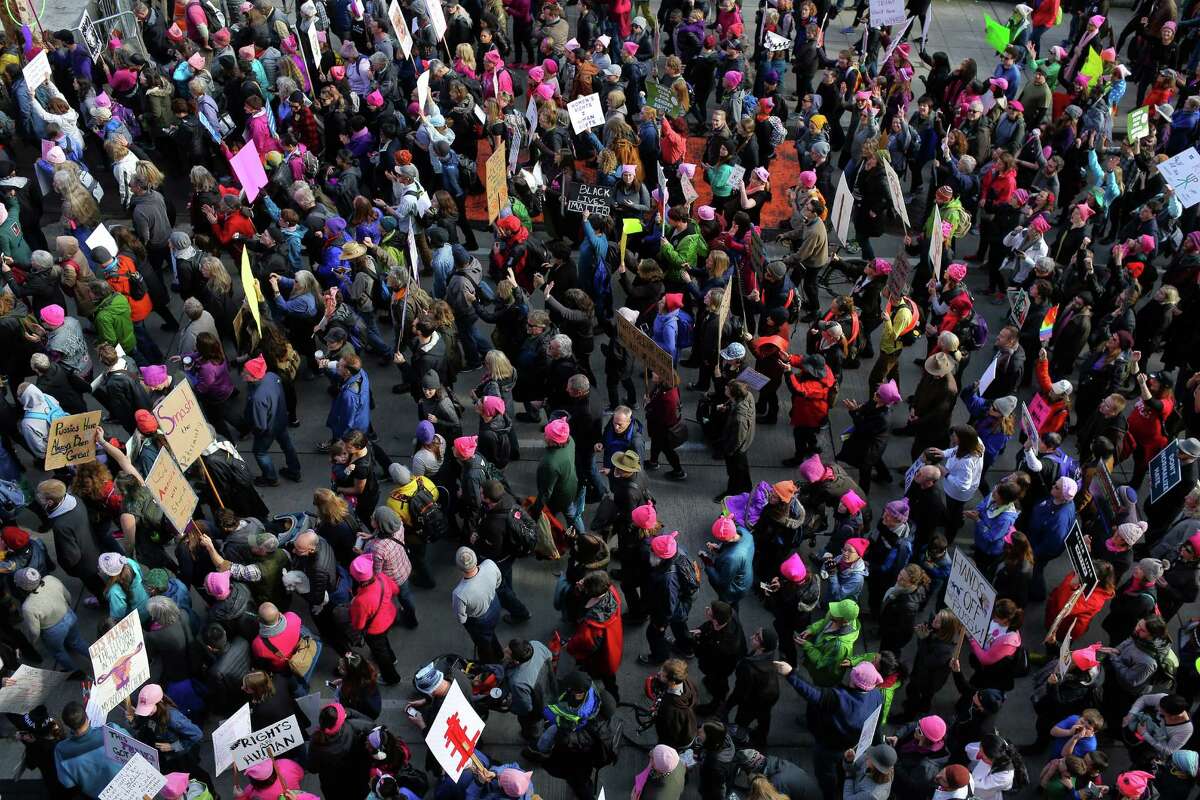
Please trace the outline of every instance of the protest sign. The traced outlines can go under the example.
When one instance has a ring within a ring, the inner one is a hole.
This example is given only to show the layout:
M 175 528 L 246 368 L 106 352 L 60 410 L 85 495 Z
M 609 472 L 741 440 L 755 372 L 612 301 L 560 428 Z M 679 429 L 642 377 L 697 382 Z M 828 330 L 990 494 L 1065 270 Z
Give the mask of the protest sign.
M 487 200 L 489 225 L 494 223 L 502 209 L 509 204 L 507 186 L 506 155 L 504 142 L 500 142 L 497 148 L 485 162 L 485 187 Z
M 750 261 L 752 266 L 758 274 L 763 274 L 766 267 L 765 246 L 757 226 L 752 226 L 750 232 L 749 251 Z
M 303 733 L 295 714 L 235 740 L 232 745 L 233 762 L 240 771 L 270 758 L 277 757 L 303 744 Z
M 111 257 L 115 257 L 118 252 L 118 247 L 114 238 L 103 223 L 99 223 L 85 241 L 85 245 L 89 250 L 93 250 L 99 247 L 103 247 Z
M 25 714 L 34 708 L 45 703 L 67 679 L 68 673 L 55 670 L 39 669 L 22 664 L 11 677 L 14 681 L 13 685 L 0 687 L 0 713 Z
M 604 123 L 604 115 L 598 94 L 594 93 L 576 99 L 567 105 L 569 115 L 574 133 L 578 134 Z
M 169 452 L 160 451 L 144 483 L 152 492 L 155 500 L 178 532 L 183 533 L 191 519 L 199 499 Z
M 1009 321 L 1014 325 L 1019 328 L 1023 325 L 1028 313 L 1030 302 L 1027 292 L 1023 289 L 1016 287 L 1007 287 L 1006 292 L 1009 308 Z
M 398 0 L 392 0 L 387 9 L 387 13 L 401 47 L 404 57 L 409 57 L 412 49 L 412 37 Z
M 80 414 L 71 415 L 54 420 L 50 423 L 44 465 L 45 470 L 50 471 L 73 465 L 95 461 L 96 438 L 95 433 L 100 424 L 102 411 L 91 411 Z
M 213 438 L 199 403 L 189 381 L 184 380 L 177 383 L 174 389 L 156 405 L 153 412 L 158 421 L 160 431 L 166 438 L 171 451 L 179 463 L 185 468 L 190 466 L 212 442 Z
M 425 738 L 426 745 L 444 771 L 455 781 L 460 778 L 464 769 L 474 755 L 475 747 L 484 727 L 484 723 L 463 693 L 457 682 L 453 682 Z
M 901 220 L 906 232 L 911 226 L 903 192 L 899 177 L 890 163 L 884 159 L 878 159 L 879 163 L 884 169 L 888 187 L 891 203 L 895 212 Z
M 945 246 L 943 227 L 939 208 L 935 202 L 934 206 L 932 227 L 928 255 L 931 265 L 933 274 L 936 280 L 941 281 L 942 263 Z
M 905 40 L 917 17 L 909 17 L 904 26 L 899 32 L 893 32 L 890 38 L 890 42 L 879 63 L 883 64 L 887 63 L 901 42 Z
M 145 797 L 155 798 L 166 783 L 166 778 L 143 758 L 135 752 L 99 795 L 99 800 L 140 800 Z
M 685 175 L 680 175 L 680 181 L 681 189 L 685 204 L 689 205 L 695 201 L 699 196 L 690 178 Z
M 258 282 L 254 275 L 249 262 L 249 248 L 243 247 L 241 260 L 240 279 L 244 294 L 245 302 L 248 307 L 260 337 L 262 330 L 260 304 L 261 300 L 259 291 Z
M 982 648 L 986 648 L 993 609 L 996 599 L 996 592 L 961 547 L 955 547 L 953 555 L 951 571 L 946 588 L 945 604 L 963 625 L 967 634 Z
M 1103 69 L 1103 60 L 1098 51 L 1093 47 L 1089 47 L 1087 56 L 1084 65 L 1079 69 L 1079 74 L 1087 77 L 1089 87 L 1097 81 L 1102 73 Z
M 1026 404 L 1022 402 L 1020 407 L 1021 411 L 1020 423 L 1022 431 L 1028 441 L 1032 443 L 1032 450 L 1036 453 L 1040 442 L 1040 438 L 1037 427 Z
M 538 130 L 539 112 L 538 105 L 535 98 L 530 98 L 526 108 L 525 117 L 529 127 L 530 136 Z
M 901 0 L 870 0 L 869 6 L 870 12 L 870 26 L 875 28 L 902 23 L 906 19 L 905 3 Z
M 418 106 L 422 114 L 427 114 L 432 101 L 431 96 L 430 81 L 431 73 L 427 70 L 419 75 L 416 82 Z
M 1170 186 L 1185 209 L 1197 204 L 1200 200 L 1200 156 L 1194 147 L 1190 147 L 1158 165 L 1159 171 Z
M 977 393 L 981 396 L 995 379 L 998 365 L 999 355 L 996 355 L 990 363 L 978 381 Z
M 754 391 L 761 391 L 765 385 L 769 382 L 769 378 L 751 368 L 746 368 L 737 376 L 737 380 L 741 381 Z
M 736 188 L 744 183 L 744 178 L 746 170 L 744 166 L 734 164 L 731 167 L 727 182 L 728 186 Z
M 314 21 L 309 24 L 307 30 L 307 37 L 313 66 L 321 64 L 321 44 L 319 36 L 320 32 Z
M 839 242 L 844 246 L 849 242 L 848 233 L 853 211 L 854 199 L 844 173 L 839 170 L 838 175 L 838 183 L 830 215 L 833 230 Z
M 1097 513 L 1097 519 L 1101 525 L 1105 537 L 1110 536 L 1115 529 L 1118 508 L 1120 504 L 1115 485 L 1107 468 L 1101 460 L 1088 486 L 1088 492 L 1093 506 Z
M 149 680 L 150 671 L 139 614 L 134 610 L 110 629 L 88 648 L 95 678 L 91 696 L 106 714 L 135 692 L 142 684 Z
M 268 185 L 268 179 L 255 143 L 251 140 L 246 142 L 229 160 L 234 175 L 243 188 L 247 202 L 253 203 L 257 197 L 261 189 Z
M 732 291 L 733 281 L 731 280 L 726 282 L 717 311 L 718 317 L 717 332 L 723 332 L 727 323 L 731 307 Z M 718 334 L 716 344 L 718 355 L 721 349 L 721 342 L 722 336 Z
M 1151 460 L 1149 464 L 1150 490 L 1150 503 L 1155 502 L 1181 482 L 1182 477 L 1178 440 L 1172 440 L 1158 453 Z
M 640 233 L 644 230 L 641 221 L 636 218 L 626 218 L 621 221 L 622 232 L 621 232 L 619 252 L 619 264 L 624 264 L 626 255 L 628 236 L 632 234 Z
M 1060 643 L 1058 657 L 1058 663 L 1056 667 L 1056 674 L 1061 678 L 1065 675 L 1070 667 L 1071 661 L 1071 648 L 1073 631 L 1078 618 L 1076 616 L 1072 621 Z
M 889 274 L 884 289 L 884 294 L 889 304 L 901 300 L 907 291 L 912 268 L 905 253 L 903 249 L 897 251 L 892 270 Z
M 576 181 L 568 182 L 566 200 L 566 212 L 582 213 L 586 211 L 592 214 L 606 216 L 611 215 L 613 189 L 609 186 L 604 186 Z
M 998 22 L 989 15 L 984 13 L 985 29 L 985 38 L 989 45 L 998 53 L 1003 53 L 1010 43 L 1011 39 L 1011 33 L 1007 25 Z
M 508 150 L 507 171 L 507 175 L 510 176 L 515 173 L 519 159 L 520 152 L 522 145 L 522 135 L 519 130 L 514 133 L 514 138 L 510 148 Z
M 93 60 L 99 60 L 104 51 L 106 44 L 102 38 L 101 33 L 96 27 L 90 16 L 89 11 L 85 10 L 80 19 L 78 27 L 82 38 Z
M 634 324 L 617 315 L 616 319 L 619 343 L 636 359 L 659 375 L 669 387 L 676 385 L 677 378 L 672 357 Z
M 1072 567 L 1085 594 L 1089 595 L 1098 583 L 1098 578 L 1093 560 L 1079 520 L 1076 519 L 1064 542 L 1066 551 Z
M 143 743 L 112 725 L 105 725 L 103 733 L 104 739 L 105 754 L 110 760 L 120 763 L 126 763 L 136 754 L 142 756 L 154 769 L 159 770 L 159 751 L 154 747 Z
M 1135 142 L 1150 134 L 1149 116 L 1149 106 L 1145 106 L 1131 111 L 1127 116 L 1127 122 L 1126 141 Z
M 771 31 L 767 31 L 764 40 L 764 49 L 770 52 L 785 51 L 790 50 L 793 41 Z
M 251 714 L 249 704 L 246 703 L 214 730 L 211 738 L 214 755 L 215 774 L 219 775 L 233 764 L 233 744 L 251 734 Z
M 446 33 L 447 27 L 447 23 L 443 11 L 441 0 L 424 0 L 424 4 L 426 11 L 426 17 L 433 30 L 435 39 L 441 41 Z
M 859 738 L 854 751 L 856 761 L 862 757 L 872 744 L 874 740 L 882 710 L 882 704 L 876 707 L 862 725 Z
M 1028 406 L 1029 413 L 1036 428 L 1040 429 L 1048 416 L 1051 410 L 1050 406 L 1040 393 L 1035 393 Z
M 645 91 L 646 97 L 646 104 L 656 109 L 663 117 L 676 117 L 683 116 L 684 112 L 683 108 L 671 87 L 662 85 L 652 80 L 647 82 Z
M 45 82 L 51 78 L 51 69 L 48 59 L 47 51 L 42 50 L 22 68 L 22 73 L 25 80 L 27 89 L 32 93 L 37 91 Z

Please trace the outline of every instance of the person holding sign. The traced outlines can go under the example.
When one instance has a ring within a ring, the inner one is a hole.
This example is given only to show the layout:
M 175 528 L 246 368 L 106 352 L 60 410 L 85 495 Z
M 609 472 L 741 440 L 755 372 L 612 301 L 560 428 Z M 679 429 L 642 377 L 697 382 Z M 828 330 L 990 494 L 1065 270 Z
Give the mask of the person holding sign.
M 1020 630 L 1024 621 L 1024 611 L 1011 600 L 1005 598 L 997 601 L 993 610 L 987 645 L 984 649 L 972 638 L 969 643 L 971 648 L 970 658 L 974 670 L 969 683 L 976 689 L 996 689 L 1002 692 L 1011 691 L 1015 684 L 1015 678 L 1022 673 L 1022 659 L 1028 660 L 1023 648 Z M 951 664 L 952 671 L 959 671 L 956 658 Z
M 195 775 L 208 786 L 214 785 L 212 778 L 203 768 L 198 757 L 199 746 L 204 737 L 203 732 L 179 710 L 158 684 L 147 683 L 140 690 L 136 706 L 126 705 L 125 716 L 134 736 L 141 741 L 153 745 L 160 753 L 160 768 L 162 772 L 185 772 Z

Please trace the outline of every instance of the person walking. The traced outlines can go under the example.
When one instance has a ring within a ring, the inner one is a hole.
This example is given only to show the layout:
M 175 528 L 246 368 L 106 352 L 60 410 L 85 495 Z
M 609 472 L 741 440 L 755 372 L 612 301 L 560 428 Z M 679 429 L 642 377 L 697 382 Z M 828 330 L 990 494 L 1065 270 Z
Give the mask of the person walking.
M 289 434 L 288 414 L 282 382 L 278 375 L 268 371 L 265 359 L 261 355 L 245 363 L 242 372 L 248 391 L 245 419 L 247 426 L 253 434 L 253 454 L 263 475 L 255 479 L 255 484 L 261 486 L 278 486 L 279 482 L 275 467 L 269 452 L 271 445 L 278 442 L 283 451 L 287 466 L 278 473 L 289 480 L 298 483 L 301 479 L 301 464 Z
M 350 604 L 349 615 L 351 628 L 363 637 L 379 669 L 383 681 L 388 687 L 400 683 L 401 678 L 396 669 L 396 657 L 388 638 L 388 633 L 397 616 L 397 610 L 391 599 L 400 591 L 395 582 L 385 574 L 374 572 L 374 558 L 370 553 L 357 556 L 348 569 L 354 584 L 354 594 Z
M 502 648 L 495 632 L 501 609 L 498 593 L 502 580 L 501 571 L 492 560 L 479 561 L 474 551 L 468 547 L 460 547 L 455 554 L 455 562 L 461 574 L 460 580 L 452 593 L 452 608 L 459 622 L 464 627 L 475 646 L 477 659 L 483 663 L 499 664 L 503 657 Z
M 52 655 L 57 665 L 63 670 L 78 676 L 83 675 L 71 657 L 71 653 L 79 654 L 84 663 L 90 663 L 89 651 L 80 635 L 70 593 L 61 581 L 51 575 L 43 575 L 33 568 L 27 567 L 17 571 L 14 576 L 14 586 L 26 596 L 21 605 L 21 619 L 25 634 L 30 642 L 36 642 L 40 638 Z

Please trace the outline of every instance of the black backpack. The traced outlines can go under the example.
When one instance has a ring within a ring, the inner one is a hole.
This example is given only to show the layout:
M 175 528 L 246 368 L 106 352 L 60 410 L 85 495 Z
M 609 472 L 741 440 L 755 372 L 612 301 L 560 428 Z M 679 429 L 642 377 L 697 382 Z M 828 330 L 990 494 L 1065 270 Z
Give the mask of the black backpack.
M 408 507 L 415 532 L 422 536 L 427 543 L 433 543 L 445 537 L 449 530 L 449 525 L 444 511 L 432 493 L 419 482 L 413 495 L 408 500 Z
M 686 552 L 681 547 L 674 560 L 674 569 L 679 578 L 678 583 L 680 595 L 686 599 L 693 597 L 700 588 L 701 576 L 699 565 L 690 559 Z
M 133 300 L 137 301 L 145 297 L 147 293 L 147 288 L 144 279 L 139 272 L 135 270 L 127 276 L 128 280 L 129 297 Z
M 531 555 L 534 551 L 537 543 L 538 533 L 537 523 L 532 515 L 525 509 L 515 505 L 508 513 L 506 519 L 507 525 L 505 539 L 507 551 L 516 558 Z

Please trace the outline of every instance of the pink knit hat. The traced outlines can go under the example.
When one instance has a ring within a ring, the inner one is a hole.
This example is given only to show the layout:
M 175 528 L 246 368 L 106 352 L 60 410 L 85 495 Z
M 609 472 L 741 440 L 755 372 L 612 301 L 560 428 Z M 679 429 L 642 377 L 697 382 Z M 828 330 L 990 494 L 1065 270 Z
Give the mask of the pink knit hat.
M 57 328 L 61 326 L 65 320 L 65 310 L 59 305 L 53 304 L 44 307 L 40 313 L 40 318 L 48 327 Z
M 462 459 L 470 459 L 475 454 L 478 444 L 478 436 L 463 436 L 454 440 L 453 447 L 456 455 Z
M 492 395 L 485 395 L 481 401 L 481 406 L 484 413 L 489 416 L 501 415 L 505 413 L 506 407 L 502 398 Z
M 187 61 L 188 65 L 194 70 L 198 71 L 206 67 L 206 60 L 202 53 L 197 52 L 190 56 Z
M 932 744 L 938 744 L 942 742 L 945 737 L 947 730 L 947 726 L 944 720 L 940 717 L 936 715 L 929 715 L 918 720 L 918 726 L 925 738 Z
M 860 537 L 854 537 L 847 540 L 845 544 L 849 546 L 861 557 L 866 551 L 870 544 L 868 539 Z M 843 496 L 843 503 L 846 498 Z
M 227 571 L 219 571 L 215 572 L 210 572 L 205 579 L 205 587 L 208 594 L 219 601 L 228 598 L 231 593 L 231 573 Z
M 800 172 L 798 180 L 800 184 L 803 188 L 810 189 L 814 187 L 817 179 L 816 171 L 809 170 Z
M 570 438 L 570 429 L 569 424 L 565 419 L 560 418 L 550 421 L 546 426 L 544 432 L 545 439 L 549 442 L 554 444 L 561 445 L 565 444 Z
M 699 219 L 706 221 L 712 221 L 715 217 L 715 210 L 712 206 L 706 205 L 702 205 L 697 210 L 697 215 Z
M 547 101 L 554 97 L 554 87 L 550 84 L 546 83 L 538 85 L 535 90 L 535 94 L 540 100 Z
M 650 542 L 651 553 L 661 559 L 666 559 L 673 558 L 676 554 L 678 549 L 676 538 L 679 535 L 677 530 L 672 532 L 653 537 Z
M 657 525 L 657 517 L 655 508 L 651 503 L 647 503 L 637 507 L 631 512 L 631 520 L 636 527 L 643 530 L 649 530 L 653 528 Z
M 737 535 L 736 525 L 731 517 L 723 515 L 716 519 L 711 529 L 712 536 L 721 541 L 733 541 Z
M 825 470 L 825 466 L 822 462 L 819 454 L 814 454 L 800 464 L 798 468 L 800 476 L 809 482 L 814 482 L 819 480 L 823 477 Z
M 370 580 L 374 574 L 374 559 L 372 555 L 365 553 L 356 557 L 351 563 L 349 569 L 350 576 L 356 581 L 363 582 Z
M 851 685 L 860 690 L 870 690 L 875 688 L 882 683 L 882 678 L 877 669 L 870 661 L 865 661 L 852 668 L 850 675 L 850 679 Z
M 877 390 L 880 399 L 889 407 L 900 402 L 902 398 L 900 392 L 894 379 L 880 385 Z
M 795 583 L 799 583 L 803 581 L 807 574 L 807 569 L 801 556 L 794 552 L 789 558 L 782 563 L 780 567 L 780 574 L 786 579 Z
M 682 177 L 686 176 L 689 180 L 695 177 L 696 165 L 692 163 L 688 163 L 684 162 L 679 164 L 678 169 L 678 174 Z
M 164 776 L 166 779 L 166 784 L 160 791 L 160 797 L 164 800 L 181 800 L 186 793 L 190 783 L 190 777 L 188 773 L 178 772 L 174 772 Z
M 947 275 L 952 279 L 958 281 L 962 281 L 965 277 L 967 273 L 967 267 L 966 263 L 956 262 L 949 265 L 946 269 Z
M 846 492 L 841 499 L 840 505 L 850 514 L 856 514 L 868 504 L 855 492 L 852 490 Z
M 630 55 L 634 55 L 637 53 L 639 46 L 637 42 L 631 41 L 627 41 L 622 45 L 623 51 Z

